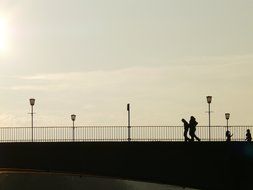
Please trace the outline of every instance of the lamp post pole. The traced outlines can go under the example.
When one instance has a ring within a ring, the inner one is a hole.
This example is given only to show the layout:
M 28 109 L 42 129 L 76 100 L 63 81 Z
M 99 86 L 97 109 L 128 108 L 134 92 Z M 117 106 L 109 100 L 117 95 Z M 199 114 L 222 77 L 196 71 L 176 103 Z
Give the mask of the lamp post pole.
M 225 113 L 225 117 L 227 121 L 227 132 L 228 130 L 228 121 L 230 117 L 230 113 Z
M 32 139 L 31 137 L 32 143 L 34 139 L 33 138 L 33 127 L 34 129 L 33 120 L 34 112 L 33 111 L 33 107 L 35 104 L 35 99 L 34 98 L 30 98 L 29 101 L 30 101 L 31 109 L 31 114 L 30 112 L 31 116 L 31 135 Z
M 207 96 L 206 99 L 207 97 L 208 109 L 209 123 L 209 141 L 211 141 L 211 116 L 210 105 L 212 101 L 212 96 Z
M 72 114 L 71 117 L 72 123 L 73 121 L 73 125 L 72 128 L 73 126 L 72 135 L 72 140 L 75 141 L 75 127 L 74 123 L 76 119 L 76 115 L 74 114 Z
M 130 118 L 130 105 L 128 102 L 127 106 L 128 116 L 128 142 L 132 141 L 131 140 L 131 131 Z

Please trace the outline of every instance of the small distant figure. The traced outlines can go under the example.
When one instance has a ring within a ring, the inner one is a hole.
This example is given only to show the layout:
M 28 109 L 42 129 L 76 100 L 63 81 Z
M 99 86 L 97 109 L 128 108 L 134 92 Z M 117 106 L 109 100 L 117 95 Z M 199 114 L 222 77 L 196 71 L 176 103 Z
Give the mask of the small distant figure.
M 249 142 L 253 141 L 252 140 L 252 137 L 249 129 L 247 129 L 246 134 L 246 139 L 245 140 Z
M 184 123 L 184 134 L 183 134 L 185 139 L 185 143 L 186 142 L 190 140 L 190 138 L 188 138 L 187 134 L 189 129 L 189 125 L 187 121 L 184 119 L 180 120 Z
M 200 138 L 196 136 L 195 131 L 196 133 L 196 127 L 198 123 L 195 118 L 196 117 L 191 116 L 189 123 L 190 132 L 189 130 L 189 132 L 191 137 L 190 141 L 194 141 L 196 139 L 198 141 L 200 141 Z
M 234 135 L 232 134 L 231 133 L 229 130 L 227 130 L 225 136 L 226 134 L 226 141 L 229 142 L 231 141 L 231 137 Z

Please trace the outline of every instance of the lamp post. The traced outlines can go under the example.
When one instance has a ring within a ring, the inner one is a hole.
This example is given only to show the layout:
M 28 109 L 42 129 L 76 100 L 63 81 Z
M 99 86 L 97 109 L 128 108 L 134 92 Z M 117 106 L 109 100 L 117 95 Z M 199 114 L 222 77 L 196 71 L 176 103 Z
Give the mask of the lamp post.
M 227 132 L 228 130 L 228 121 L 230 117 L 230 113 L 225 113 L 225 117 L 227 121 Z
M 75 128 L 74 123 L 76 119 L 76 115 L 74 114 L 72 114 L 71 117 L 71 119 L 73 123 L 73 131 L 72 136 L 73 134 L 72 138 L 74 142 L 75 140 Z
M 210 109 L 210 105 L 212 101 L 212 96 L 206 96 L 208 105 L 208 109 L 209 121 L 209 141 L 211 141 L 211 121 L 210 117 L 211 113 Z
M 127 106 L 128 116 L 128 142 L 132 141 L 131 140 L 131 131 L 130 118 L 130 105 L 128 102 Z
M 35 99 L 34 98 L 30 98 L 29 100 L 31 107 L 31 114 L 30 112 L 31 116 L 31 125 L 32 133 L 31 131 L 32 139 L 32 143 L 33 141 L 33 118 L 34 112 L 33 111 L 33 107 L 35 104 Z

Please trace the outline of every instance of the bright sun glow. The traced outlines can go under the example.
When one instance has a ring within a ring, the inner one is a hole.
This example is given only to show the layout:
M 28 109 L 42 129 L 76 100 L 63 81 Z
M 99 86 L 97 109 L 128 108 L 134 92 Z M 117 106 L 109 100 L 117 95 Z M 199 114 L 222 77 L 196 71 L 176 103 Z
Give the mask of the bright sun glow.
M 2 51 L 6 49 L 7 41 L 7 24 L 5 20 L 0 18 L 0 51 Z

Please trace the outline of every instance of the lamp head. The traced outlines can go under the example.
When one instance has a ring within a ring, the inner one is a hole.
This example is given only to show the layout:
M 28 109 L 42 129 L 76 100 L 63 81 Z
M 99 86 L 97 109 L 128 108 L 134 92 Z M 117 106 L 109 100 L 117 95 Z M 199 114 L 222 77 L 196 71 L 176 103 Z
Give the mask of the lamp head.
M 74 114 L 71 115 L 71 120 L 74 121 L 75 121 L 76 117 L 76 115 Z
M 225 113 L 225 118 L 228 120 L 230 117 L 230 113 Z
M 29 101 L 30 101 L 30 105 L 33 106 L 34 106 L 35 102 L 35 99 L 34 98 L 30 98 Z
M 127 111 L 130 111 L 130 104 L 128 102 L 127 107 Z
M 207 99 L 207 103 L 209 103 L 209 105 L 212 101 L 212 96 L 208 96 L 206 97 Z

